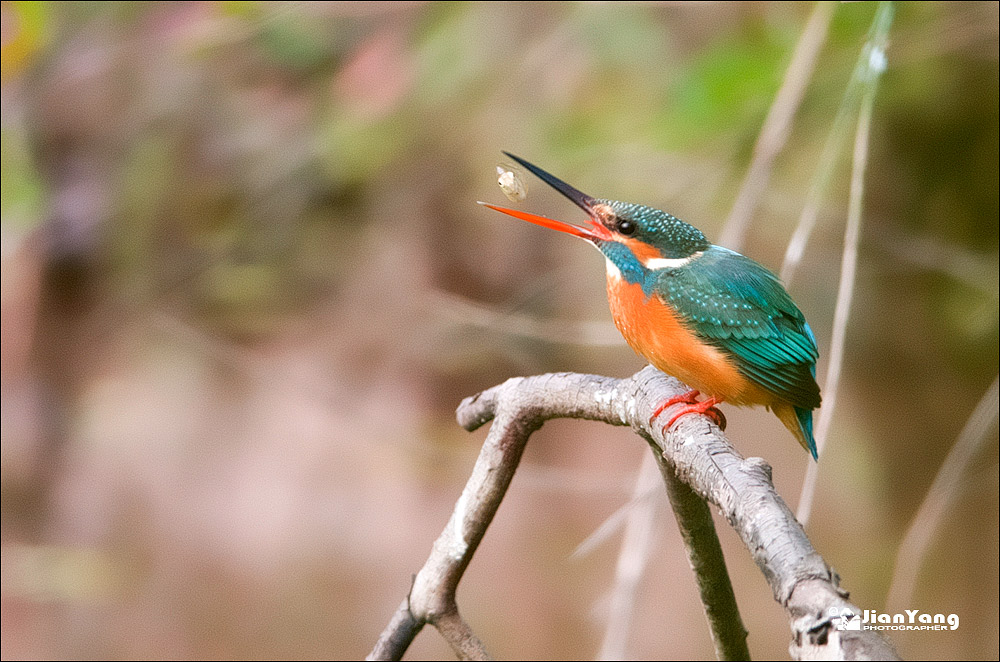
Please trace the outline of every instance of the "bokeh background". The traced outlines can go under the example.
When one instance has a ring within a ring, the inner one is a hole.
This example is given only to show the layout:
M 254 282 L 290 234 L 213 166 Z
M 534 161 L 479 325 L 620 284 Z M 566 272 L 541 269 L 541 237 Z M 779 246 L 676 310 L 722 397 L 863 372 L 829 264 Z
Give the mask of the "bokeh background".
M 522 155 L 591 194 L 659 205 L 718 237 L 812 5 L 802 3 L 2 3 L 2 658 L 358 658 L 368 653 L 451 512 L 486 432 L 464 433 L 453 420 L 460 399 L 516 375 L 568 370 L 627 376 L 643 365 L 618 337 L 607 313 L 602 259 L 581 242 L 479 208 L 476 199 L 508 204 L 495 184 L 501 148 Z M 840 393 L 808 534 L 861 607 L 959 614 L 959 630 L 893 636 L 904 657 L 996 659 L 998 655 L 998 449 L 996 424 L 990 425 L 919 562 L 910 605 L 885 606 L 899 545 L 944 459 L 998 369 L 998 7 L 994 2 L 899 3 L 874 111 L 859 268 Z M 572 551 L 628 500 L 645 444 L 625 430 L 559 420 L 535 434 L 509 494 L 459 590 L 459 605 L 492 654 L 502 658 L 593 658 L 603 635 L 620 534 L 579 558 Z M 877 7 L 871 3 L 839 4 L 787 144 L 747 233 L 743 251 L 776 270 L 801 211 L 828 132 Z M 627 650 L 634 658 L 707 659 L 714 656 L 694 584 L 664 496 Z M 817 333 L 826 372 L 849 186 L 849 149 L 842 154 L 792 292 Z M 736 535 L 717 522 L 755 657 L 787 657 L 788 623 Z M 808 459 L 771 414 L 728 408 L 730 436 L 742 451 L 771 461 L 778 489 L 795 508 Z M 525 210 L 580 221 L 580 210 L 531 179 Z M 452 656 L 430 628 L 414 642 L 411 659 Z

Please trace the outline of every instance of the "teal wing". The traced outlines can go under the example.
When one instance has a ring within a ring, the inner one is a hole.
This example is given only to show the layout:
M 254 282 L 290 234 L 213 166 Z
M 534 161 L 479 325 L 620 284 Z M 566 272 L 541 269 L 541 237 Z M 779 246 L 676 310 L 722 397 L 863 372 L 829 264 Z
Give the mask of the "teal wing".
M 818 352 L 814 337 L 802 314 L 775 275 L 749 258 L 724 248 L 713 246 L 683 268 L 660 270 L 648 281 L 647 294 L 657 294 L 676 309 L 696 334 L 733 357 L 741 373 L 755 383 L 800 409 L 811 410 L 820 406 L 820 391 L 815 379 L 815 364 Z

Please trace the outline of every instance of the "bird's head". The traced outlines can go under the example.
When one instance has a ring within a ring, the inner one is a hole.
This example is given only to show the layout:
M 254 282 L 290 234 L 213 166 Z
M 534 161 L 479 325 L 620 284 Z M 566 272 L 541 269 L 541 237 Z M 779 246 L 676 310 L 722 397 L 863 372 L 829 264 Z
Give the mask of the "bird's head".
M 668 213 L 648 206 L 591 197 L 536 166 L 508 152 L 503 153 L 517 162 L 568 198 L 589 215 L 589 226 L 579 226 L 516 210 L 509 209 L 485 203 L 480 203 L 490 208 L 526 221 L 564 232 L 591 242 L 607 255 L 612 251 L 620 251 L 622 246 L 627 247 L 636 260 L 647 268 L 652 269 L 668 266 L 677 266 L 709 247 L 710 243 L 699 230 Z

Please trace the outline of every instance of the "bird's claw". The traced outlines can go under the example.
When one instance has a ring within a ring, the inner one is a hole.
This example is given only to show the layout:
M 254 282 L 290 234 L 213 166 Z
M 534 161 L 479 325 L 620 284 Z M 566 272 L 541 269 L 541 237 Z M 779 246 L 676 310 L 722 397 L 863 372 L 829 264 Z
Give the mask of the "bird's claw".
M 693 405 L 698 403 L 697 398 L 701 393 L 697 390 L 691 390 L 680 395 L 670 398 L 665 401 L 654 411 L 649 420 L 650 425 L 664 410 L 673 405 L 683 403 L 689 405 Z
M 650 419 L 650 423 L 667 408 L 675 404 L 686 404 L 683 408 L 671 417 L 661 430 L 665 433 L 679 418 L 685 415 L 694 413 L 709 416 L 721 430 L 725 430 L 727 422 L 724 415 L 715 405 L 721 403 L 719 399 L 713 397 L 701 402 L 696 401 L 699 391 L 693 390 L 683 394 L 669 399 L 662 404 L 658 408 Z
M 722 411 L 713 405 L 720 403 L 717 399 L 711 398 L 710 399 L 692 406 L 690 408 L 686 407 L 669 421 L 666 427 L 670 427 L 674 422 L 682 416 L 689 413 L 696 413 L 705 415 L 712 419 L 721 430 L 726 430 L 727 421 Z

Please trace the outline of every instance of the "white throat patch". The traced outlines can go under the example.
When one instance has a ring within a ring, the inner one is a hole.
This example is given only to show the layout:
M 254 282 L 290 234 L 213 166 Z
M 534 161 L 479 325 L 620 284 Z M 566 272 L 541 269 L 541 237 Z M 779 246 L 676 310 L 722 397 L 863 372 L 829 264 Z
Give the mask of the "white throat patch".
M 612 260 L 606 258 L 606 270 L 608 278 L 615 280 L 622 280 L 622 275 L 620 269 L 616 266 Z

